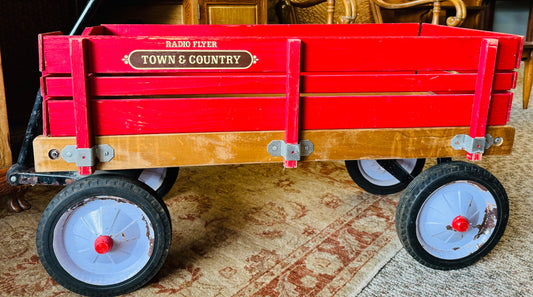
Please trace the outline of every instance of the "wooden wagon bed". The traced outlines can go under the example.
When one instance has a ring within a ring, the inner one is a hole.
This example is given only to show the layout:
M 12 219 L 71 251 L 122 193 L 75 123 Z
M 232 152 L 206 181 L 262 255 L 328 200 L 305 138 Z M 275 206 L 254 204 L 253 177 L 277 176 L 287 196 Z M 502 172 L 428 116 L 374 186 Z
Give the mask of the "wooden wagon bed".
M 106 143 L 114 149 L 114 157 L 108 161 L 85 166 L 88 174 L 94 169 L 118 169 L 284 161 L 283 157 L 270 155 L 267 145 L 274 140 L 282 140 L 289 144 L 298 144 L 299 140 L 309 140 L 314 146 L 314 151 L 298 160 L 331 160 L 397 158 L 450 157 L 463 154 L 449 145 L 454 136 L 464 134 L 477 138 L 485 136 L 485 125 L 491 126 L 487 133 L 500 141 L 488 149 L 484 154 L 510 154 L 515 130 L 507 125 L 516 75 L 514 70 L 519 64 L 522 39 L 516 36 L 423 24 L 385 24 L 387 25 L 224 26 L 105 25 L 86 29 L 82 36 L 43 34 L 40 39 L 44 125 L 44 135 L 34 140 L 36 171 L 75 171 L 77 166 L 50 152 L 60 152 L 69 144 L 82 150 Z M 295 167 L 296 161 L 285 159 L 286 166 Z

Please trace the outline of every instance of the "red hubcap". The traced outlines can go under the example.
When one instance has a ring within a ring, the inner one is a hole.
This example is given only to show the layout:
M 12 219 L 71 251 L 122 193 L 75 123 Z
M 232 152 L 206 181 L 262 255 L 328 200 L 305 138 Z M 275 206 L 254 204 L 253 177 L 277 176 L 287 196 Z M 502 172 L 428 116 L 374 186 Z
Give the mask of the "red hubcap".
M 104 254 L 108 252 L 112 248 L 113 244 L 113 241 L 111 237 L 103 235 L 101 235 L 95 240 L 94 247 L 96 252 L 100 254 Z
M 469 227 L 469 223 L 467 219 L 463 216 L 458 216 L 452 220 L 452 228 L 457 231 L 459 232 L 463 232 L 467 231 Z

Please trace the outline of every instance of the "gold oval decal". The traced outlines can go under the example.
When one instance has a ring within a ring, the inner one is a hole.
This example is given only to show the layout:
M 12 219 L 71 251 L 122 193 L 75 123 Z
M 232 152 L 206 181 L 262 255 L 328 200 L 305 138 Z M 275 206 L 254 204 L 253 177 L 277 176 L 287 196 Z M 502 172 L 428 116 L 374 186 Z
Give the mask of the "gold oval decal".
M 256 57 L 252 56 L 250 52 L 242 50 L 220 50 L 208 51 L 170 50 L 136 50 L 124 57 L 123 61 L 135 69 L 244 69 L 248 68 L 257 61 Z

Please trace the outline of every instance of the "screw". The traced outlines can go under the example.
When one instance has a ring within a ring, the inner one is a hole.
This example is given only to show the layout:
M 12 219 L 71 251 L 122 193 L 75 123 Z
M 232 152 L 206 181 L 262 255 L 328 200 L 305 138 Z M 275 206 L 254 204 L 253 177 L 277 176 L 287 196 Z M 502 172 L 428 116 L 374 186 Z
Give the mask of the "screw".
M 272 150 L 276 151 L 278 148 L 277 146 L 272 146 Z
M 502 137 L 498 137 L 494 139 L 494 144 L 497 146 L 501 145 L 503 143 L 503 139 Z
M 71 152 L 67 152 L 66 155 L 68 157 L 72 157 L 72 153 Z
M 54 149 L 50 150 L 48 154 L 50 159 L 54 160 L 58 158 L 59 158 L 60 154 L 58 150 L 57 149 Z

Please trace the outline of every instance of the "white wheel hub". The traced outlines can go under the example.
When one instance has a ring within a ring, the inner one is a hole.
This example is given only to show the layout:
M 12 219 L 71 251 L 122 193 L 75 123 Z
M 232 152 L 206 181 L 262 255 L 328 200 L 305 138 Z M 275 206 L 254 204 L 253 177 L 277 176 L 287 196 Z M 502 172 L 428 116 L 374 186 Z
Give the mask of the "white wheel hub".
M 64 213 L 55 226 L 53 241 L 53 250 L 61 266 L 73 277 L 85 283 L 96 285 L 110 285 L 119 283 L 128 279 L 137 274 L 148 262 L 153 252 L 154 234 L 152 223 L 144 212 L 139 207 L 124 199 L 110 196 L 96 196 L 82 201 L 73 206 Z M 96 252 L 95 247 L 99 245 L 102 238 L 111 240 L 110 247 L 102 253 Z
M 463 258 L 473 253 L 486 243 L 492 234 L 497 222 L 497 209 L 494 197 L 485 187 L 470 181 L 454 181 L 439 188 L 429 196 L 420 208 L 416 221 L 416 231 L 418 240 L 424 249 L 430 254 L 441 259 L 451 260 Z
M 138 178 L 138 180 L 144 183 L 150 187 L 154 190 L 155 190 L 159 189 L 162 185 L 165 179 L 167 172 L 167 168 L 148 168 L 150 169 L 145 169 L 143 170 Z
M 370 182 L 376 185 L 381 186 L 391 186 L 401 182 L 389 173 L 382 167 L 379 164 L 376 160 L 359 160 L 357 163 L 360 171 L 363 176 Z M 396 160 L 407 172 L 412 173 L 417 163 L 417 159 L 398 159 Z

